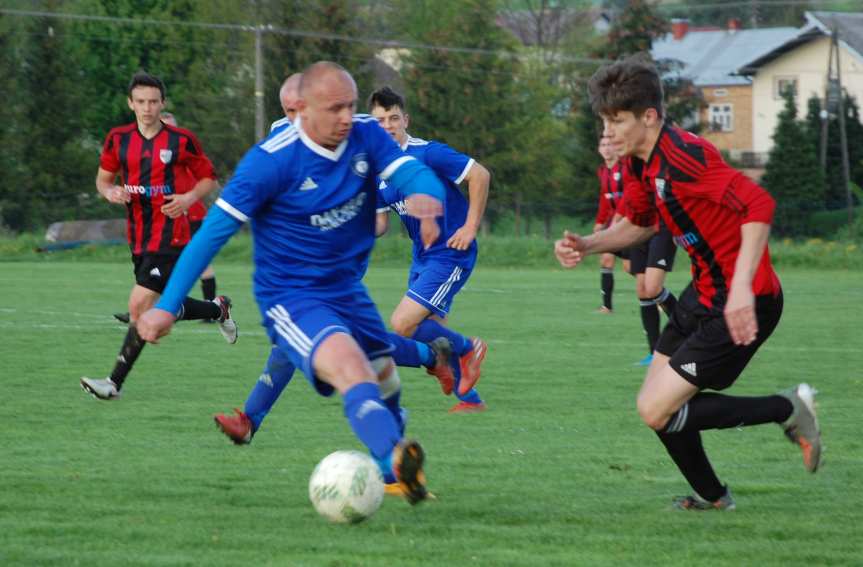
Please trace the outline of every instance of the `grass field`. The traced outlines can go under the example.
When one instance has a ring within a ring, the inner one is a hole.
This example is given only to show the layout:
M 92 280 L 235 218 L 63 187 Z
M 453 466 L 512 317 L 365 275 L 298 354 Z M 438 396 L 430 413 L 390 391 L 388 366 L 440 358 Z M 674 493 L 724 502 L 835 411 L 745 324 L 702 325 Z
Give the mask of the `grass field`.
M 631 281 L 618 273 L 615 315 L 597 315 L 598 271 L 480 269 L 457 299 L 452 324 L 490 342 L 480 389 L 491 410 L 481 415 L 452 416 L 435 382 L 419 370 L 401 369 L 405 405 L 410 411 L 409 433 L 422 441 L 429 455 L 427 475 L 438 500 L 414 508 L 390 498 L 370 521 L 354 526 L 330 525 L 316 515 L 307 498 L 307 480 L 316 461 L 337 448 L 361 448 L 343 418 L 339 399 L 319 399 L 300 375 L 292 382 L 250 447 L 234 447 L 215 429 L 211 414 L 241 406 L 269 351 L 251 295 L 247 265 L 217 264 L 220 289 L 233 297 L 241 333 L 239 344 L 228 347 L 213 326 L 183 322 L 162 345 L 145 349 L 118 402 L 97 402 L 78 389 L 80 375 L 104 376 L 109 371 L 125 330 L 110 315 L 123 309 L 132 277 L 127 263 L 0 263 L 0 358 L 4 403 L 0 428 L 0 565 L 288 565 L 292 566 L 847 565 L 863 563 L 863 440 L 859 429 L 863 410 L 863 335 L 860 331 L 863 290 L 859 272 L 783 270 L 787 309 L 777 331 L 730 392 L 762 395 L 806 380 L 817 387 L 826 448 L 822 471 L 812 477 L 804 471 L 799 453 L 773 425 L 704 434 L 718 474 L 733 488 L 739 509 L 728 513 L 684 513 L 671 511 L 670 499 L 688 489 L 652 432 L 639 423 L 633 402 L 644 371 L 631 365 L 645 350 Z M 388 314 L 403 292 L 404 268 L 372 268 L 367 281 L 383 312 Z M 681 269 L 669 281 L 677 293 L 686 281 Z

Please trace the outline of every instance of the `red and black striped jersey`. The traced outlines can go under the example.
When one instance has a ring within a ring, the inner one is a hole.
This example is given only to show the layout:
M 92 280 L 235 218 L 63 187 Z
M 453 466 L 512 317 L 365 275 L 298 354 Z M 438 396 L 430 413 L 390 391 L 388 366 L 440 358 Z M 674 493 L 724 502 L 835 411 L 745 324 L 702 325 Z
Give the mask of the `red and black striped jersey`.
M 151 139 L 144 138 L 135 123 L 111 129 L 105 141 L 100 160 L 100 167 L 104 170 L 120 174 L 124 188 L 132 198 L 127 205 L 127 236 L 131 251 L 136 255 L 149 253 L 178 254 L 190 239 L 189 219 L 187 214 L 172 220 L 160 211 L 166 196 L 189 191 L 199 180 L 207 178 L 216 179 L 212 164 L 193 133 L 185 129 L 163 124 L 161 130 Z
M 771 223 L 776 202 L 764 189 L 725 162 L 716 148 L 707 140 L 673 126 L 665 125 L 647 162 L 635 157 L 628 158 L 625 165 L 629 174 L 625 185 L 626 217 L 638 226 L 656 225 L 658 213 L 673 234 L 675 243 L 686 250 L 691 258 L 693 282 L 701 303 L 713 311 L 722 311 L 726 302 L 741 244 L 741 225 L 754 222 Z M 779 294 L 781 287 L 770 261 L 769 250 L 765 250 L 752 282 L 753 292 L 757 295 Z
M 610 168 L 603 164 L 597 169 L 597 174 L 600 186 L 599 205 L 595 223 L 604 226 L 609 226 L 616 212 L 621 212 L 620 207 L 624 194 L 624 186 L 622 166 L 620 160 Z

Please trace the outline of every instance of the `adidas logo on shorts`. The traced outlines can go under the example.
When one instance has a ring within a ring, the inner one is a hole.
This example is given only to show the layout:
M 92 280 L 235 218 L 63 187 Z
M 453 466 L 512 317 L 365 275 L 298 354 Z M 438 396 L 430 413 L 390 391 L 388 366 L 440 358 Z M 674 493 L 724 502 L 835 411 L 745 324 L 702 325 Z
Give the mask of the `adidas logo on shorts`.
M 694 377 L 697 376 L 697 371 L 695 362 L 685 364 L 681 365 L 681 369 L 685 372 Z

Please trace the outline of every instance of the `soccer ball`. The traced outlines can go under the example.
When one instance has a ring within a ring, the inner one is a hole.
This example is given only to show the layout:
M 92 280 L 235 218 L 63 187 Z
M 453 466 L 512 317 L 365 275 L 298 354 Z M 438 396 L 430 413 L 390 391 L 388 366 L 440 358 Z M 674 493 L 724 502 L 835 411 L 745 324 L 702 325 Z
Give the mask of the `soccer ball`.
M 317 512 L 332 522 L 343 523 L 358 523 L 373 515 L 379 508 L 383 500 L 384 488 L 383 478 L 378 466 L 371 457 L 361 452 L 350 450 L 342 450 L 331 453 L 319 462 L 312 473 L 309 484 L 309 497 Z

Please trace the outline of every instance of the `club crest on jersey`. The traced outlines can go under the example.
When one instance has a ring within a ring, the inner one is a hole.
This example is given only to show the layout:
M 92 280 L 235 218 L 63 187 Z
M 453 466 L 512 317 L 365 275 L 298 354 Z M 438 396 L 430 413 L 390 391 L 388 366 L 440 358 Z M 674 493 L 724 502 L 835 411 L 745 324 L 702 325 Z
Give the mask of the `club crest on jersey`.
M 621 173 L 619 171 L 615 171 L 612 176 L 614 181 L 619 181 L 621 177 Z
M 354 173 L 358 176 L 362 178 L 367 177 L 369 169 L 369 165 L 366 153 L 358 153 L 352 157 L 351 164 L 351 168 Z
M 664 201 L 666 196 L 666 181 L 660 177 L 655 179 L 656 192 L 660 199 Z
M 168 149 L 161 149 L 159 155 L 160 159 L 163 164 L 170 164 L 173 154 L 172 150 Z

